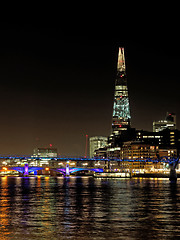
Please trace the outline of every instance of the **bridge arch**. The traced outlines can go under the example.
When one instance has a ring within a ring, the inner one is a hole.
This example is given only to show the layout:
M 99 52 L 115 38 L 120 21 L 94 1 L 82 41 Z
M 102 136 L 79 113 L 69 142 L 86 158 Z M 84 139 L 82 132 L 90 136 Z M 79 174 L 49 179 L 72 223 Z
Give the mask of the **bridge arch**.
M 70 174 L 73 173 L 83 171 L 88 171 L 99 172 L 103 172 L 103 169 L 99 168 L 89 168 L 78 167 L 74 168 L 69 168 L 69 172 Z M 59 169 L 51 169 L 51 170 L 62 173 L 64 175 L 66 175 L 66 168 L 61 168 Z
M 73 173 L 82 171 L 86 171 L 99 172 L 103 172 L 103 169 L 97 168 L 84 168 L 78 167 L 80 168 L 72 168 L 70 169 L 70 173 Z

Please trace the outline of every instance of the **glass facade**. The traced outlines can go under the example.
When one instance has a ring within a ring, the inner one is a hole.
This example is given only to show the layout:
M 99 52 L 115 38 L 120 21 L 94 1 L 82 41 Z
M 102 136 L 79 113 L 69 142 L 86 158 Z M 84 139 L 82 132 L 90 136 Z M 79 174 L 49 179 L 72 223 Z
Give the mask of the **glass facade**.
M 122 130 L 127 130 L 127 129 L 130 125 L 130 110 L 129 103 L 128 90 L 127 83 L 126 70 L 125 63 L 124 48 L 119 48 L 118 60 L 117 69 L 117 74 L 115 82 L 114 105 L 113 103 L 113 115 L 112 130 L 112 134 L 115 135 L 119 135 Z
M 100 136 L 96 136 L 94 137 L 90 137 L 89 141 L 90 145 L 90 157 L 94 157 L 95 153 L 95 151 L 106 146 L 107 146 L 107 137 Z

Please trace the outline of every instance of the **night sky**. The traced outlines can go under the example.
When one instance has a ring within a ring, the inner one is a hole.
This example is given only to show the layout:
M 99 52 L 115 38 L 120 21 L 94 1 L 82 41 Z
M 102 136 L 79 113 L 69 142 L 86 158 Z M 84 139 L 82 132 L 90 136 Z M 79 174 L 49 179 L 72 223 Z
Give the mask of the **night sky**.
M 166 36 L 150 38 L 136 37 L 125 40 L 121 35 L 109 37 L 98 35 L 64 31 L 60 28 L 49 25 L 36 26 L 29 24 L 13 24 L 1 23 L 0 55 L 0 90 L 0 154 L 32 154 L 35 147 L 47 147 L 51 144 L 58 149 L 59 154 L 63 156 L 83 156 L 85 151 L 85 135 L 94 136 L 98 135 L 107 136 L 111 133 L 111 124 L 113 100 L 114 84 L 116 73 L 118 46 L 125 47 L 125 53 L 127 72 L 131 114 L 132 118 L 131 125 L 137 129 L 152 130 L 152 121 L 164 119 L 167 111 L 177 113 L 177 127 L 180 128 L 179 91 L 179 47 L 177 39 L 171 38 L 166 38 Z

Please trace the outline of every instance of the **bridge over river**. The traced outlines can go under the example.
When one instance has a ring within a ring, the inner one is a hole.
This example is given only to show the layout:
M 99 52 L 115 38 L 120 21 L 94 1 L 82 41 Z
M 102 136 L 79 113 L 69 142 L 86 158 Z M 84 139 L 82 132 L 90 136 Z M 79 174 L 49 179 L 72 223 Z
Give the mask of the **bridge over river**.
M 32 173 L 34 173 L 34 175 L 37 175 L 37 173 L 39 170 L 52 171 L 60 173 L 65 176 L 68 176 L 73 173 L 83 171 L 90 171 L 99 173 L 104 171 L 103 170 L 102 168 L 82 168 L 84 167 L 77 168 L 79 167 L 70 168 L 68 164 L 67 164 L 65 168 L 52 168 L 46 167 L 30 166 L 27 164 L 23 165 L 25 166 L 11 167 L 8 166 L 4 167 L 0 167 L 0 171 L 16 171 L 20 173 L 20 175 L 27 176 Z
M 41 170 L 49 171 L 53 172 L 60 173 L 65 176 L 68 176 L 76 172 L 85 171 L 90 171 L 100 173 L 106 170 L 111 168 L 111 164 L 118 163 L 121 167 L 120 163 L 136 164 L 134 163 L 151 164 L 149 163 L 157 164 L 162 163 L 168 165 L 170 170 L 170 179 L 176 179 L 176 168 L 179 162 L 179 158 L 171 158 L 165 157 L 157 159 L 153 159 L 149 158 L 145 159 L 121 159 L 113 158 L 115 159 L 101 158 L 87 158 L 79 157 L 81 158 L 69 157 L 61 157 L 53 158 L 45 157 L 23 156 L 10 156 L 0 155 L 0 171 L 17 171 L 21 175 L 26 176 L 33 173 L 35 175 Z M 76 162 L 76 166 L 74 167 L 71 166 L 72 162 Z M 101 163 L 103 163 L 103 167 L 101 167 Z M 59 166 L 60 163 L 63 166 Z

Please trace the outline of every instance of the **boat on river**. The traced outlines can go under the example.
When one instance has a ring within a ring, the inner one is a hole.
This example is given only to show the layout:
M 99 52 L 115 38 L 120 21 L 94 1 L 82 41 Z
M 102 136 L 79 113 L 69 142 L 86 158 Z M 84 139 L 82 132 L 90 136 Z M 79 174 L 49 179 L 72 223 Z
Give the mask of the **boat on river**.
M 130 178 L 131 176 L 132 175 L 128 172 L 101 172 L 99 173 L 94 173 L 93 177 L 94 176 L 96 178 Z

